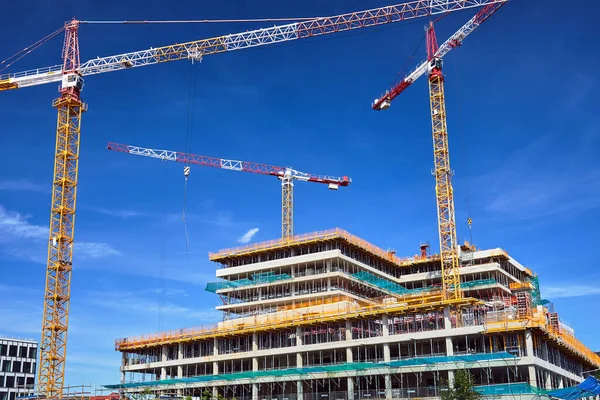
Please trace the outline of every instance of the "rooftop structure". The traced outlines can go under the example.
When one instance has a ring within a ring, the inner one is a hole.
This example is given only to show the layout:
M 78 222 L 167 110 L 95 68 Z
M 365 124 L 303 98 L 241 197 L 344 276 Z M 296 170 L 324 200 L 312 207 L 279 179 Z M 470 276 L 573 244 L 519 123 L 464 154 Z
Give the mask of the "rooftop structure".
M 467 244 L 459 248 L 462 299 L 443 301 L 439 255 L 429 255 L 425 245 L 414 257 L 401 258 L 341 229 L 336 229 L 210 253 L 209 258 L 221 265 L 216 274 L 218 280 L 207 284 L 207 290 L 219 296 L 223 303 L 216 308 L 223 312 L 223 320 L 214 326 L 184 329 L 116 340 L 116 349 L 122 353 L 121 383 L 106 387 L 128 393 L 150 390 L 164 396 L 198 396 L 207 390 L 237 399 L 328 400 L 390 399 L 440 396 L 458 368 L 470 368 L 479 391 L 487 395 L 534 396 L 542 391 L 564 387 L 583 381 L 583 372 L 600 367 L 600 357 L 576 339 L 574 333 L 541 297 L 537 276 L 501 249 L 479 250 Z

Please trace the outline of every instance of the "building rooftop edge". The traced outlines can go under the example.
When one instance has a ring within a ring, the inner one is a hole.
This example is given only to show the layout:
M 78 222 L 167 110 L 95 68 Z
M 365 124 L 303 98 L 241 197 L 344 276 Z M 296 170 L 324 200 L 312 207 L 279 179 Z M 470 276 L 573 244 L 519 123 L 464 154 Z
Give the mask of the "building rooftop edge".
M 439 255 L 435 254 L 427 257 L 421 257 L 418 255 L 410 257 L 400 257 L 396 255 L 394 251 L 385 250 L 371 243 L 340 228 L 334 228 L 334 229 L 319 231 L 296 235 L 287 239 L 282 238 L 278 239 L 254 243 L 238 247 L 222 249 L 214 253 L 209 251 L 209 260 L 217 262 L 231 258 L 246 256 L 252 254 L 286 248 L 304 244 L 314 243 L 322 241 L 340 239 L 361 249 L 375 256 L 399 266 L 406 266 L 421 262 L 425 262 L 439 259 Z M 502 256 L 510 258 L 507 252 L 499 248 L 483 250 L 494 256 Z M 531 271 L 521 266 L 522 269 L 531 274 Z M 480 249 L 474 253 L 481 252 Z

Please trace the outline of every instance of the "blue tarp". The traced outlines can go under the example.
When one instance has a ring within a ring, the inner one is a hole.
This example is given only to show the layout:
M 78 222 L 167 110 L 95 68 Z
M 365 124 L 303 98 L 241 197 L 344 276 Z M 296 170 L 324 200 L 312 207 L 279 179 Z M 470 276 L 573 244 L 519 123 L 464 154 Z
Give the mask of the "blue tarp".
M 600 382 L 596 377 L 590 376 L 576 386 L 550 391 L 546 393 L 549 396 L 561 399 L 566 399 L 571 400 L 578 399 L 591 396 L 595 396 L 600 395 Z

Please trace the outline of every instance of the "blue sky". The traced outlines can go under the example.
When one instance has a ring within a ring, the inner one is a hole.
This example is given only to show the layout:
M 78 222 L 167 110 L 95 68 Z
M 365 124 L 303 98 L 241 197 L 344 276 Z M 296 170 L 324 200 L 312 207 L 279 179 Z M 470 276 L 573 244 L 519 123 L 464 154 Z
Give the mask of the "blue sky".
M 447 106 L 459 239 L 468 238 L 466 219 L 471 208 L 474 243 L 481 248 L 501 247 L 540 275 L 543 296 L 553 301 L 562 318 L 574 327 L 578 337 L 595 350 L 600 349 L 599 321 L 590 317 L 590 305 L 600 301 L 600 287 L 595 250 L 600 236 L 600 162 L 594 154 L 600 144 L 599 116 L 595 97 L 599 80 L 589 69 L 600 62 L 600 53 L 594 52 L 600 3 L 592 1 L 566 2 L 514 0 L 445 58 Z M 237 245 L 243 234 L 255 228 L 254 242 L 280 236 L 280 185 L 274 178 L 194 167 L 188 183 L 187 218 L 190 246 L 188 253 L 181 214 L 183 203 L 183 166 L 106 151 L 107 141 L 184 151 L 191 65 L 183 61 L 87 78 L 83 96 L 90 108 L 83 121 L 67 374 L 67 383 L 117 383 L 119 356 L 114 350 L 114 338 L 218 322 L 217 297 L 203 291 L 206 282 L 213 280 L 216 266 L 208 261 L 206 252 Z M 351 176 L 353 184 L 334 193 L 319 185 L 298 183 L 295 188 L 295 233 L 342 227 L 384 248 L 395 248 L 400 255 L 415 255 L 420 241 L 429 240 L 437 248 L 437 236 L 427 82 L 422 78 L 397 99 L 387 112 L 372 112 L 370 102 L 388 88 L 421 41 L 426 20 L 206 57 L 197 68 L 197 93 L 191 149 L 192 153 L 291 166 L 305 172 Z M 0 333 L 38 338 L 40 330 L 56 114 L 49 104 L 57 96 L 55 84 L 1 93 L 0 178 Z M 74 15 L 83 20 L 121 19 L 251 18 L 328 15 L 388 4 L 383 1 L 280 2 L 263 0 L 226 2 L 150 1 L 140 8 L 138 2 L 120 0 L 98 3 L 66 1 L 59 8 L 44 1 L 4 4 L 3 13 L 13 16 L 0 26 L 2 60 L 57 28 Z M 234 24 L 226 25 L 81 26 L 81 60 L 255 28 L 262 25 Z M 58 37 L 11 68 L 12 72 L 59 63 L 62 41 Z M 473 10 L 450 15 L 437 25 L 437 37 L 443 41 L 473 14 Z M 409 67 L 425 57 L 422 46 Z

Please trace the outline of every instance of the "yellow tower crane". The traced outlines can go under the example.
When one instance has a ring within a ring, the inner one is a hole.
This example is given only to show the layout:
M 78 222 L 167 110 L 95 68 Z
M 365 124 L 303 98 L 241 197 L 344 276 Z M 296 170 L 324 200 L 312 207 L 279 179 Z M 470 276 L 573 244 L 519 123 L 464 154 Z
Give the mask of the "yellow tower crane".
M 429 77 L 429 87 L 434 159 L 434 170 L 436 199 L 438 222 L 443 293 L 446 300 L 460 299 L 462 295 L 460 288 L 460 264 L 456 229 L 452 180 L 453 171 L 450 166 L 450 162 L 444 91 L 444 78 L 442 72 L 442 57 L 455 47 L 460 46 L 465 38 L 505 4 L 504 1 L 484 6 L 480 11 L 439 47 L 438 46 L 433 24 L 429 24 L 426 31 L 428 60 L 419 65 L 415 70 L 382 96 L 374 101 L 371 107 L 375 110 L 383 110 L 390 107 L 391 101 L 395 98 L 421 76 L 427 73 Z

